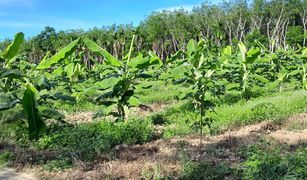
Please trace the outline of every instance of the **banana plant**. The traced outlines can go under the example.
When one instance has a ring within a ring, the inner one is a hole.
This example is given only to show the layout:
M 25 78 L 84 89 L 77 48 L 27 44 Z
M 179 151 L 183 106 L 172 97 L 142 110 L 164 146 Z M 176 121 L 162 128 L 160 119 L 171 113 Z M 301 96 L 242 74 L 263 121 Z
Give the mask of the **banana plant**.
M 241 83 L 240 81 L 243 96 L 247 98 L 248 98 L 249 79 L 250 77 L 250 65 L 254 63 L 261 53 L 261 52 L 260 48 L 256 48 L 254 47 L 249 50 L 248 51 L 246 47 L 243 42 L 239 42 L 238 45 L 240 51 L 241 69 Z
M 19 49 L 22 43 L 23 43 L 24 35 L 23 33 L 17 33 L 14 40 L 12 42 L 1 55 L 1 60 L 0 64 L 3 66 L 0 69 L 0 83 L 2 88 L 0 91 L 1 92 L 0 99 L 0 111 L 7 110 L 19 105 L 23 106 L 23 112 L 25 113 L 29 132 L 29 137 L 32 139 L 37 139 L 40 134 L 42 134 L 45 128 L 45 124 L 43 120 L 44 117 L 59 119 L 63 120 L 63 115 L 62 115 L 56 111 L 45 106 L 39 105 L 38 100 L 39 94 L 44 92 L 48 84 L 47 80 L 41 77 L 36 74 L 33 78 L 32 73 L 28 73 L 23 69 L 19 69 L 18 67 L 21 63 L 26 64 L 28 63 L 20 58 Z M 40 91 L 36 89 L 33 84 L 42 90 Z M 33 72 L 33 69 L 28 70 Z M 33 83 L 29 82 L 32 81 Z
M 22 101 L 22 105 L 28 121 L 29 137 L 32 139 L 37 139 L 44 131 L 46 127 L 45 122 L 44 124 L 43 118 L 39 110 L 38 109 L 38 104 L 36 98 L 36 89 L 32 86 L 29 84 L 27 84 L 24 93 Z
M 291 72 L 290 75 L 293 76 L 299 75 L 301 78 L 300 77 L 302 89 L 307 90 L 307 48 L 304 48 L 301 52 L 301 54 L 297 54 L 296 57 L 298 58 L 298 62 L 297 65 L 298 69 L 294 71 Z
M 208 126 L 210 130 L 213 120 L 213 119 L 205 115 L 210 111 L 213 111 L 215 106 L 213 98 L 222 94 L 223 89 L 219 83 L 217 76 L 214 76 L 215 71 L 221 66 L 218 59 L 214 57 L 206 47 L 206 42 L 203 40 L 199 41 L 198 43 L 193 40 L 190 40 L 187 45 L 186 58 L 184 62 L 179 66 L 169 71 L 165 74 L 160 77 L 166 79 L 173 79 L 176 83 L 180 82 L 181 83 L 185 82 L 192 85 L 192 89 L 186 94 L 181 97 L 183 98 L 192 97 L 193 99 L 194 108 L 198 111 L 200 117 L 193 125 L 200 130 L 200 144 L 202 144 L 203 128 Z
M 133 47 L 135 36 L 133 36 L 129 51 L 127 55 L 121 61 L 114 57 L 94 42 L 86 38 L 82 39 L 84 43 L 89 50 L 105 58 L 106 64 L 111 65 L 115 70 L 109 74 L 101 81 L 95 84 L 103 93 L 96 98 L 95 97 L 95 101 L 104 106 L 104 110 L 103 114 L 107 115 L 111 114 L 121 120 L 127 119 L 127 113 L 130 107 L 136 107 L 141 105 L 139 98 L 134 94 L 138 84 L 135 80 L 145 77 L 144 71 L 149 67 L 155 65 L 162 66 L 162 61 L 156 56 L 147 56 L 145 57 L 141 54 L 133 58 L 132 58 Z M 112 112 L 113 108 L 117 108 L 117 112 Z

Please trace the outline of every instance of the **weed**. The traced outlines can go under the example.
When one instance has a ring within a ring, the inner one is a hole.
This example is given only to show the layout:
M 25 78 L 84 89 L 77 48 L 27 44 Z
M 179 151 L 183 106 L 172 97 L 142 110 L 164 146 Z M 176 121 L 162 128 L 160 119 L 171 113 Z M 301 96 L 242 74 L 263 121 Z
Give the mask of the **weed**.
M 58 159 L 47 162 L 44 166 L 44 170 L 53 172 L 56 171 L 62 171 L 71 167 L 72 165 L 72 161 L 67 158 L 61 158 L 63 159 Z
M 0 152 L 0 168 L 1 166 L 5 166 L 7 165 L 12 161 L 14 160 L 15 156 L 12 152 L 6 151 L 2 152 Z

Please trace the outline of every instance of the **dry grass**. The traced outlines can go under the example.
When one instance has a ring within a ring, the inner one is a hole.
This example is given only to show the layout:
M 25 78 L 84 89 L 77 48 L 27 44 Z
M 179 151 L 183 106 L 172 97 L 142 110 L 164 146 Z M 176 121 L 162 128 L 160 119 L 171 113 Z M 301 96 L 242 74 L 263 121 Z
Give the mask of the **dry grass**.
M 183 155 L 190 160 L 195 161 L 207 160 L 216 164 L 223 162 L 235 168 L 243 160 L 237 152 L 242 147 L 253 144 L 263 138 L 272 139 L 293 145 L 297 143 L 307 142 L 306 129 L 299 132 L 291 132 L 287 130 L 288 125 L 300 121 L 306 121 L 307 113 L 291 117 L 282 124 L 275 124 L 270 121 L 263 122 L 258 124 L 243 127 L 239 129 L 227 132 L 219 136 L 206 137 L 203 142 L 202 146 L 199 146 L 200 137 L 194 136 L 189 136 L 181 138 L 176 138 L 165 140 L 158 140 L 142 145 L 135 145 L 131 146 L 125 145 L 118 146 L 114 148 L 114 159 L 110 160 L 98 161 L 85 168 L 82 166 L 77 166 L 64 172 L 41 172 L 41 175 L 49 177 L 53 179 L 139 179 L 143 177 L 144 172 L 151 172 L 160 167 L 159 171 L 165 175 L 173 177 L 178 177 L 181 171 L 181 160 Z M 302 135 L 298 137 L 298 133 Z

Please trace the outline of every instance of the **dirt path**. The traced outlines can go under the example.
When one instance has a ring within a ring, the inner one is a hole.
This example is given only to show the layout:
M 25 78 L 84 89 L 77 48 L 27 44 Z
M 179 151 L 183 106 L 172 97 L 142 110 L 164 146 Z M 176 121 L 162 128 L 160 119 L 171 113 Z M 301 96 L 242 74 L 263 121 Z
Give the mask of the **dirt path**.
M 202 146 L 199 146 L 200 137 L 191 136 L 155 141 L 142 145 L 135 145 L 131 146 L 125 145 L 118 146 L 114 149 L 115 153 L 115 159 L 111 160 L 101 160 L 89 166 L 83 165 L 62 172 L 46 173 L 45 176 L 50 177 L 56 177 L 56 179 L 103 179 L 107 178 L 116 179 L 140 179 L 144 173 L 159 171 L 171 177 L 177 177 L 180 173 L 181 163 L 180 159 L 184 156 L 193 161 L 199 161 L 206 160 L 218 164 L 226 162 L 229 166 L 236 166 L 243 160 L 238 153 L 241 147 L 246 147 L 260 141 L 260 139 L 273 139 L 278 142 L 293 145 L 307 141 L 306 127 L 299 126 L 299 130 L 294 129 L 290 132 L 289 127 L 291 127 L 299 122 L 307 123 L 307 113 L 297 115 L 287 119 L 283 124 L 277 125 L 270 121 L 262 122 L 258 124 L 243 127 L 237 130 L 230 131 L 220 135 L 205 138 Z
M 29 174 L 16 172 L 14 169 L 8 168 L 0 168 L 0 179 L 3 180 L 33 180 L 38 179 L 34 176 Z
M 138 107 L 132 107 L 129 113 L 129 117 L 134 117 L 143 118 L 148 116 L 153 113 L 156 113 L 161 112 L 175 104 L 177 103 L 172 101 L 168 103 L 155 103 L 145 106 L 145 105 Z M 96 113 L 88 111 L 90 112 L 81 112 L 70 114 L 65 117 L 65 121 L 72 123 L 81 123 L 92 122 L 94 119 L 95 114 Z
M 35 167 L 33 171 L 38 172 L 39 176 L 47 177 L 51 179 L 138 179 L 142 178 L 144 174 L 159 172 L 170 177 L 180 177 L 182 158 L 186 158 L 192 161 L 207 161 L 216 164 L 226 163 L 229 167 L 237 167 L 243 160 L 239 152 L 242 147 L 247 147 L 261 141 L 261 140 L 266 139 L 293 146 L 307 142 L 307 113 L 303 113 L 289 118 L 281 124 L 277 124 L 270 121 L 267 121 L 252 125 L 242 127 L 236 130 L 229 131 L 223 134 L 204 138 L 202 146 L 199 145 L 200 140 L 198 136 L 186 136 L 181 138 L 163 139 L 158 140 L 141 145 L 135 145 L 131 146 L 125 145 L 116 146 L 114 149 L 114 156 L 110 159 L 102 157 L 98 157 L 97 161 L 90 164 L 86 164 L 80 162 L 73 168 L 60 172 L 49 172 L 43 171 L 41 167 Z M 33 176 L 26 175 L 21 173 L 17 173 L 11 169 L 0 170 L 0 179 L 33 179 Z

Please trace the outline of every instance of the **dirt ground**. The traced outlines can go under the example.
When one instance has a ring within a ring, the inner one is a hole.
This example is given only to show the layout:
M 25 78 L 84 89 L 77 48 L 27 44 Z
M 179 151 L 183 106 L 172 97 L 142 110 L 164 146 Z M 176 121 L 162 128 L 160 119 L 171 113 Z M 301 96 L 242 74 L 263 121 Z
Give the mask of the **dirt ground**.
M 3 180 L 33 180 L 38 179 L 35 175 L 27 173 L 22 173 L 18 172 L 15 170 L 11 168 L 0 168 L 0 179 Z
M 83 164 L 81 161 L 79 165 L 62 172 L 47 172 L 38 167 L 30 169 L 36 173 L 39 177 L 43 176 L 52 179 L 140 179 L 144 173 L 155 171 L 158 167 L 161 172 L 172 177 L 178 177 L 180 173 L 180 159 L 184 153 L 190 160 L 195 161 L 207 160 L 214 163 L 225 162 L 230 166 L 237 166 L 242 160 L 236 151 L 241 147 L 253 144 L 261 139 L 274 140 L 280 143 L 291 145 L 296 145 L 307 142 L 307 130 L 306 126 L 307 120 L 307 113 L 303 113 L 289 118 L 281 124 L 277 124 L 270 121 L 267 121 L 252 125 L 242 127 L 236 130 L 232 130 L 220 135 L 216 136 L 205 137 L 200 146 L 200 138 L 196 136 L 189 136 L 178 138 L 166 139 L 153 141 L 146 144 L 129 146 L 125 145 L 116 146 L 114 149 L 114 158 L 107 160 L 99 160 L 91 164 Z M 6 173 L 0 170 L 0 180 L 3 177 L 9 177 L 10 173 Z M 18 177 L 15 172 L 12 172 L 12 179 Z
M 43 175 L 59 179 L 102 179 L 106 178 L 117 179 L 139 179 L 144 172 L 154 171 L 155 168 L 160 167 L 160 171 L 173 177 L 176 177 L 180 172 L 180 159 L 182 155 L 182 151 L 186 152 L 189 159 L 197 161 L 202 160 L 209 160 L 217 163 L 223 161 L 232 166 L 236 166 L 241 161 L 241 157 L 237 156 L 236 150 L 241 146 L 249 145 L 254 143 L 260 138 L 273 139 L 277 141 L 291 145 L 307 142 L 307 129 L 292 131 L 288 130 L 290 126 L 298 122 L 307 122 L 307 113 L 303 113 L 289 118 L 282 124 L 277 125 L 270 121 L 266 121 L 258 124 L 243 127 L 237 130 L 230 131 L 218 136 L 206 137 L 204 139 L 201 147 L 199 137 L 191 136 L 180 138 L 176 138 L 164 140 L 158 140 L 142 145 L 135 145 L 133 146 L 123 145 L 115 147 L 115 159 L 110 161 L 97 162 L 90 166 L 91 167 L 78 166 L 63 172 L 43 173 Z

